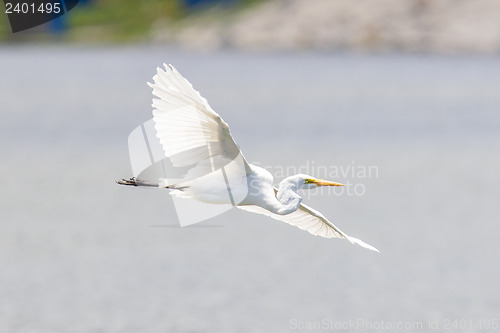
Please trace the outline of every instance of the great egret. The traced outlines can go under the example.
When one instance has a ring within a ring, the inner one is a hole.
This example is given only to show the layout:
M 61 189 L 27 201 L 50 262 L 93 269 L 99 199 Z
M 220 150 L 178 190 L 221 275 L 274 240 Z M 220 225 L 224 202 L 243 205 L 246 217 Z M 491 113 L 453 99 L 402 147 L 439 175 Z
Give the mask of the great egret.
M 344 238 L 352 243 L 377 252 L 376 248 L 358 239 L 344 233 L 318 211 L 302 203 L 302 199 L 296 190 L 310 189 L 320 186 L 344 186 L 339 183 L 323 180 L 304 174 L 299 174 L 286 178 L 280 182 L 278 188 L 273 187 L 273 177 L 266 169 L 251 164 L 246 161 L 232 137 L 227 123 L 210 107 L 208 103 L 173 66 L 164 64 L 165 70 L 157 67 L 157 74 L 153 77 L 154 83 L 148 83 L 153 89 L 153 95 L 159 98 L 153 99 L 153 117 L 155 125 L 156 135 L 160 142 L 167 158 L 177 167 L 189 167 L 186 175 L 180 180 L 160 178 L 157 184 L 134 178 L 118 180 L 117 184 L 136 186 L 151 186 L 170 189 L 172 195 L 193 199 L 212 204 L 231 204 L 243 210 L 262 214 L 298 227 L 314 235 L 330 238 Z

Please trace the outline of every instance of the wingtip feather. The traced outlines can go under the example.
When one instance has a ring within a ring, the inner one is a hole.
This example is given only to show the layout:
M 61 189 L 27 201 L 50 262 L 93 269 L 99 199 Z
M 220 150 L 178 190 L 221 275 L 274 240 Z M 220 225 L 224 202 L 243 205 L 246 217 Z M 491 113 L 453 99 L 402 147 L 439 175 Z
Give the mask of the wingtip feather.
M 380 251 L 376 248 L 373 246 L 368 244 L 357 238 L 348 236 L 347 238 L 352 244 L 356 244 L 364 248 L 380 253 Z
M 175 71 L 173 66 L 170 64 L 163 63 L 163 67 L 164 66 L 166 71 L 169 72 L 173 72 Z

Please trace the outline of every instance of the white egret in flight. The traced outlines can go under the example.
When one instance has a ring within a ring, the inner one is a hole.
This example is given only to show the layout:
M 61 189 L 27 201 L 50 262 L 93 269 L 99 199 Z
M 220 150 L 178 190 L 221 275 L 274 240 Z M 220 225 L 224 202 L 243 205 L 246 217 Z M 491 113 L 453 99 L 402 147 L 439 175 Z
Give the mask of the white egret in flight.
M 170 189 L 172 195 L 193 199 L 212 204 L 231 204 L 243 210 L 262 214 L 295 226 L 314 235 L 330 238 L 344 238 L 352 243 L 377 252 L 376 248 L 356 238 L 349 236 L 343 232 L 318 211 L 302 203 L 302 199 L 297 191 L 301 189 L 311 189 L 321 186 L 344 186 L 335 182 L 321 180 L 309 175 L 299 174 L 286 178 L 278 184 L 278 188 L 273 187 L 273 177 L 266 169 L 251 164 L 246 161 L 232 137 L 227 123 L 210 107 L 208 103 L 174 67 L 165 65 L 165 71 L 158 67 L 157 74 L 153 77 L 154 83 L 148 83 L 153 89 L 153 95 L 157 97 L 153 101 L 153 117 L 156 133 L 166 156 L 175 167 L 191 166 L 183 179 L 172 179 L 160 178 L 157 184 L 134 178 L 118 180 L 118 184 L 136 186 L 151 186 Z

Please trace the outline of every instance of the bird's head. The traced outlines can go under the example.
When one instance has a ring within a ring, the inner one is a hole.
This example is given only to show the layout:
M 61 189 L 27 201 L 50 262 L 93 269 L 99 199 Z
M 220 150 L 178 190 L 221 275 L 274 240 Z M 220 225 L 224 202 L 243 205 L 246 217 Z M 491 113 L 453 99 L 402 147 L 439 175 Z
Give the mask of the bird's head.
M 299 189 L 313 189 L 320 186 L 344 186 L 343 184 L 335 182 L 319 179 L 316 178 L 308 175 L 303 174 L 299 174 L 291 177 L 290 181 L 295 182 L 296 188 Z

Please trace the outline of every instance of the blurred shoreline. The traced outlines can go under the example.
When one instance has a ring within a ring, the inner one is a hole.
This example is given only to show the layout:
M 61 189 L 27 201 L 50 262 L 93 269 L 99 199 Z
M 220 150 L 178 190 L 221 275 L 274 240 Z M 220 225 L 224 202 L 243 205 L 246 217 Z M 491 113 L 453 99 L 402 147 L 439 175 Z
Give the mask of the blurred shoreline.
M 336 0 L 318 0 L 314 1 L 292 0 L 276 0 L 264 2 L 223 19 L 214 19 L 214 15 L 202 18 L 195 17 L 183 28 L 173 33 L 170 27 L 158 28 L 152 32 L 153 41 L 174 43 L 193 49 L 209 50 L 224 48 L 233 48 L 247 50 L 302 50 L 306 49 L 321 50 L 385 52 L 389 51 L 448 54 L 468 53 L 495 54 L 500 53 L 500 21 L 497 16 L 500 11 L 500 2 L 488 0 L 464 1 L 444 0 L 440 1 L 418 0 L 381 0 L 377 1 L 355 0 L 348 1 Z
M 450 0 L 433 1 L 427 0 L 380 0 L 376 1 L 356 0 L 347 1 L 337 0 L 271 0 L 267 1 L 243 1 L 231 6 L 216 5 L 202 10 L 189 11 L 181 9 L 181 2 L 166 8 L 160 13 L 152 13 L 154 7 L 140 7 L 142 18 L 137 26 L 131 25 L 140 9 L 123 10 L 116 22 L 102 22 L 92 18 L 104 10 L 111 10 L 105 2 L 95 2 L 94 6 L 77 9 L 68 16 L 68 31 L 54 35 L 35 30 L 25 34 L 3 35 L 11 42 L 62 42 L 100 44 L 143 43 L 177 47 L 190 51 L 210 52 L 220 50 L 237 50 L 258 52 L 281 51 L 297 51 L 375 53 L 456 54 L 481 54 L 500 55 L 500 21 L 498 17 L 500 2 L 492 0 L 460 1 Z

